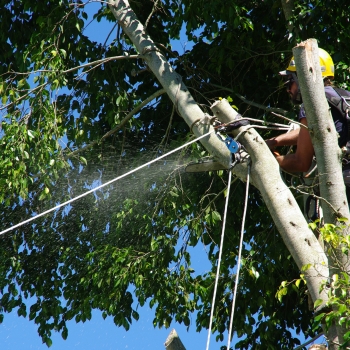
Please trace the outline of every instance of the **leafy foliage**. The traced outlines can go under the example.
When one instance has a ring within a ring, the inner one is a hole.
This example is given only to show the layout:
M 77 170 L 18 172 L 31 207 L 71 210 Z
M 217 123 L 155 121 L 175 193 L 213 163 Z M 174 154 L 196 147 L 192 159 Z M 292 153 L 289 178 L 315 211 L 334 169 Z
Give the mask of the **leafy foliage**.
M 328 330 L 334 323 L 338 324 L 348 330 L 350 326 L 350 308 L 349 299 L 350 283 L 349 276 L 347 272 L 347 265 L 340 265 L 340 269 L 339 274 L 334 274 L 331 280 L 324 283 L 321 288 L 329 292 L 329 300 L 326 307 L 320 310 L 314 320 L 314 328 L 318 327 L 323 323 Z M 350 244 L 349 236 L 342 233 L 346 227 L 346 220 L 339 219 L 340 225 L 326 224 L 320 228 L 320 234 L 327 245 L 328 251 L 330 255 L 336 255 L 339 250 L 347 257 L 349 252 Z M 350 332 L 346 332 L 340 348 L 345 349 L 350 345 Z M 317 308 L 322 304 L 319 299 L 315 301 L 314 307 Z M 310 224 L 314 230 L 317 226 L 317 222 Z
M 0 81 L 2 123 L 0 149 L 0 194 L 2 225 L 4 229 L 113 178 L 187 141 L 190 137 L 188 128 L 166 96 L 161 96 L 124 122 L 125 117 L 144 100 L 161 88 L 118 26 L 114 29 L 115 19 L 103 3 L 91 17 L 90 3 L 55 0 L 43 4 L 32 0 L 16 2 L 2 0 L 0 43 L 1 50 Z M 154 326 L 167 327 L 175 320 L 190 326 L 192 313 L 196 312 L 196 329 L 200 330 L 208 327 L 220 237 L 226 179 L 223 173 L 184 175 L 180 164 L 207 155 L 199 145 L 194 145 L 175 157 L 124 180 L 1 237 L 0 254 L 1 321 L 5 313 L 17 310 L 18 315 L 34 321 L 44 342 L 50 347 L 52 330 L 59 331 L 64 339 L 68 336 L 67 321 L 85 322 L 90 319 L 92 309 L 100 309 L 103 317 L 112 316 L 116 325 L 128 329 L 134 320 L 138 320 L 137 306 L 147 303 L 155 310 Z M 294 33 L 288 33 L 280 3 L 275 1 L 165 1 L 161 2 L 145 1 L 131 3 L 141 22 L 146 23 L 148 32 L 183 79 L 204 111 L 217 97 L 230 95 L 244 116 L 272 120 L 276 118 L 265 111 L 246 106 L 235 94 L 240 94 L 257 103 L 289 109 L 288 98 L 281 87 L 277 72 L 284 67 L 296 42 L 311 37 L 318 37 L 319 45 L 331 53 L 336 63 L 338 81 L 346 86 L 349 73 L 350 50 L 347 27 L 346 1 L 318 1 L 317 7 L 297 0 L 293 17 Z M 240 340 L 235 348 L 246 349 L 253 347 L 289 349 L 299 343 L 290 330 L 306 335 L 313 335 L 304 284 L 298 282 L 280 287 L 282 281 L 293 279 L 300 281 L 300 274 L 274 227 L 259 193 L 253 189 L 249 197 L 243 265 L 234 328 Z M 231 195 L 222 265 L 213 328 L 222 340 L 228 327 L 243 205 L 244 185 L 236 181 Z M 192 270 L 191 248 L 205 245 L 211 269 L 205 273 Z M 181 53 L 173 51 L 171 39 L 178 39 L 183 25 L 194 47 Z M 90 20 L 110 28 L 97 43 L 88 33 Z M 345 309 L 339 313 L 339 322 L 348 316 Z

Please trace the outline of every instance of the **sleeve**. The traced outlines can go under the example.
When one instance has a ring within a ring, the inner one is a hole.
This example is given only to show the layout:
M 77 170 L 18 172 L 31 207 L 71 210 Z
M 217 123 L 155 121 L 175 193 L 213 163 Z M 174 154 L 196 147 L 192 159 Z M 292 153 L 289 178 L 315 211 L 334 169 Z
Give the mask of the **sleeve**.
M 306 115 L 304 105 L 302 104 L 299 111 L 298 120 L 300 123 L 301 119 L 306 118 Z

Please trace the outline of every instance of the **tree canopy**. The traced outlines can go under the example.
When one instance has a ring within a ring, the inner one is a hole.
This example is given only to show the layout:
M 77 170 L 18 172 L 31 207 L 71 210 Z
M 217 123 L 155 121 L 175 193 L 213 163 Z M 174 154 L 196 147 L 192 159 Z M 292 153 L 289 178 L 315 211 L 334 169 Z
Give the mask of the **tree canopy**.
M 124 34 L 105 2 L 93 16 L 89 10 L 90 2 L 58 0 L 42 3 L 31 0 L 17 2 L 1 1 L 0 64 L 1 119 L 0 146 L 0 194 L 2 225 L 4 229 L 55 206 L 187 142 L 192 136 L 191 131 L 178 112 L 128 37 Z M 68 335 L 67 320 L 85 321 L 90 319 L 92 309 L 99 309 L 104 317 L 113 316 L 115 324 L 127 328 L 139 317 L 135 305 L 149 303 L 155 310 L 154 326 L 167 327 L 175 320 L 200 330 L 208 327 L 221 231 L 227 178 L 224 172 L 185 174 L 182 165 L 210 154 L 199 144 L 194 144 L 183 151 L 54 212 L 1 236 L 0 255 L 0 320 L 13 311 L 34 321 L 44 342 L 50 345 L 52 331 L 59 331 L 65 339 Z M 284 123 L 270 112 L 272 107 L 287 110 L 286 116 L 293 117 L 296 112 L 290 104 L 277 72 L 286 68 L 296 43 L 312 37 L 334 58 L 337 84 L 346 88 L 350 63 L 349 18 L 346 1 L 320 0 L 315 4 L 299 1 L 289 2 L 290 12 L 278 1 L 143 0 L 129 2 L 160 50 L 181 77 L 202 110 L 210 114 L 210 104 L 220 98 L 226 98 L 246 117 Z M 311 337 L 320 330 L 312 325 L 305 284 L 281 283 L 300 279 L 300 272 L 275 227 L 261 195 L 253 187 L 249 194 L 243 265 L 239 285 L 239 301 L 234 320 L 234 329 L 240 339 L 236 348 L 288 349 L 300 343 L 292 331 Z M 213 329 L 222 340 L 228 328 L 244 201 L 244 184 L 235 178 L 231 194 L 223 253 Z M 192 269 L 188 247 L 205 246 L 212 270 L 202 275 Z M 193 48 L 174 51 L 172 46 L 184 28 Z M 99 43 L 92 40 L 85 31 L 92 22 L 101 36 Z M 110 22 L 110 32 L 98 31 L 99 23 Z M 190 316 L 196 311 L 195 325 L 190 325 Z M 269 137 L 273 131 L 262 131 L 265 138 Z M 157 96 L 143 104 L 152 95 Z

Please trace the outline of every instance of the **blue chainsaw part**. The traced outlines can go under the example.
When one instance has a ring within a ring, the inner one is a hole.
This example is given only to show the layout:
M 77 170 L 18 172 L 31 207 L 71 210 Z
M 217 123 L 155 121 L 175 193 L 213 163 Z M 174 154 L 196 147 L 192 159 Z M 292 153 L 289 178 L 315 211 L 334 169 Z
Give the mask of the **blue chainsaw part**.
M 237 153 L 240 149 L 240 144 L 230 137 L 227 137 L 224 141 L 230 152 L 234 154 Z

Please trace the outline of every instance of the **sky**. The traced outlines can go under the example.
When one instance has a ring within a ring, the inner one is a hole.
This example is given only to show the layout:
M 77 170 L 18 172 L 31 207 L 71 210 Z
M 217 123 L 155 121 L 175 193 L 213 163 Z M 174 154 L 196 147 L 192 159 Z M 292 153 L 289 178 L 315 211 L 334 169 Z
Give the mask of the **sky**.
M 144 350 L 148 349 L 159 350 L 165 349 L 164 342 L 174 327 L 187 350 L 198 349 L 206 349 L 207 335 L 207 330 L 197 333 L 195 329 L 195 319 L 192 320 L 189 332 L 186 326 L 175 323 L 168 329 L 154 329 L 153 324 L 153 312 L 147 305 L 139 310 L 140 317 L 139 321 L 134 321 L 129 331 L 116 327 L 113 322 L 113 318 L 107 317 L 104 321 L 100 311 L 93 311 L 92 320 L 76 324 L 74 320 L 68 323 L 68 340 L 63 340 L 60 334 L 54 333 L 52 338 L 53 344 L 50 349 L 57 350 L 61 349 L 70 350 L 92 350 L 96 349 L 107 350 Z M 17 312 L 15 311 L 10 314 L 5 314 L 4 322 L 0 326 L 0 350 L 37 350 L 48 349 L 37 333 L 37 326 L 33 321 L 17 316 Z M 102 22 L 98 25 L 97 31 L 94 22 L 89 25 L 84 33 L 96 41 L 103 42 L 114 24 Z M 204 272 L 210 268 L 206 258 L 204 247 L 198 247 L 192 256 L 193 267 L 197 273 Z M 173 49 L 180 53 L 192 48 L 192 43 L 188 42 L 183 32 L 178 42 L 173 42 Z M 226 345 L 227 339 L 222 343 L 216 343 L 214 334 L 212 335 L 209 350 L 219 350 L 221 346 Z M 88 4 L 86 11 L 90 14 L 100 7 L 99 3 Z M 239 295 L 237 301 L 239 304 Z

